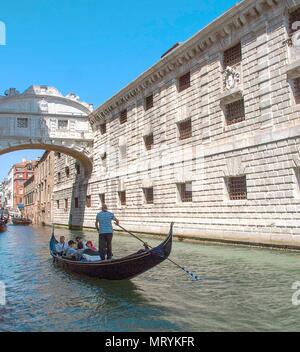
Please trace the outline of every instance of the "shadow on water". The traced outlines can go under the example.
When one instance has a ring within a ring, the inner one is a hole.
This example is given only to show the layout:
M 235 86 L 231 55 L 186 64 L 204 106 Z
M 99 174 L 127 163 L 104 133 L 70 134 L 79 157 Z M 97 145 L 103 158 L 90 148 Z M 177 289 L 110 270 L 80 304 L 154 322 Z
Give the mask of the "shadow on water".
M 59 271 L 61 275 L 65 275 L 70 280 L 76 281 L 81 284 L 94 289 L 99 289 L 99 293 L 104 294 L 109 297 L 113 296 L 116 298 L 125 299 L 129 299 L 139 303 L 146 303 L 147 301 L 143 295 L 142 292 L 135 283 L 130 280 L 113 281 L 94 278 L 72 272 L 68 270 L 60 268 L 54 264 L 52 258 L 51 261 L 55 271 Z

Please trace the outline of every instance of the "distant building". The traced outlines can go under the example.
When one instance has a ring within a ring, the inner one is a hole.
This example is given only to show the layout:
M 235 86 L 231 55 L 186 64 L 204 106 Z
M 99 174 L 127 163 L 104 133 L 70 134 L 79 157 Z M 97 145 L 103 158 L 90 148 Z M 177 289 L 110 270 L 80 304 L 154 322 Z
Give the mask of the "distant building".
M 40 159 L 40 160 L 35 163 L 32 176 L 28 180 L 24 182 L 24 191 L 25 213 L 35 224 L 41 225 L 45 224 L 49 225 L 52 224 L 52 201 L 53 187 L 54 165 L 54 152 L 46 151 Z
M 7 185 L 5 189 L 5 191 L 6 207 L 9 209 L 13 209 L 14 207 L 14 172 L 13 165 L 8 172 L 7 181 Z
M 6 204 L 5 199 L 5 192 L 6 184 L 6 180 L 2 180 L 4 181 L 0 182 L 0 208 L 5 207 Z
M 16 209 L 19 207 L 23 207 L 24 205 L 24 182 L 26 181 L 33 176 L 33 172 L 36 162 L 37 161 L 28 161 L 24 160 L 20 163 L 15 164 L 12 168 L 13 172 L 13 208 Z

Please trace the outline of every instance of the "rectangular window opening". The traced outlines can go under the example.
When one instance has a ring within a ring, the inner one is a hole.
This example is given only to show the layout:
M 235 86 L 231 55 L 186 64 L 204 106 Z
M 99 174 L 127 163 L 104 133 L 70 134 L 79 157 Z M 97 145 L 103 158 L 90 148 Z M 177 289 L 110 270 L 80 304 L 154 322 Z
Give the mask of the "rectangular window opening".
M 145 98 L 145 110 L 149 110 L 150 109 L 154 106 L 153 95 L 153 94 Z
M 126 192 L 124 191 L 120 191 L 119 194 L 119 200 L 121 205 L 126 205 Z
M 143 190 L 146 204 L 153 204 L 154 202 L 154 196 L 153 187 L 149 187 L 151 188 L 144 188 Z
M 189 138 L 192 137 L 192 124 L 191 119 L 188 119 L 188 120 L 178 123 L 179 138 L 180 140 L 184 140 Z
M 190 72 L 189 72 L 179 77 L 178 82 L 178 88 L 179 92 L 181 92 L 185 90 L 191 86 L 191 76 Z
M 224 51 L 223 59 L 223 63 L 224 67 L 225 68 L 229 66 L 231 67 L 236 65 L 240 63 L 242 60 L 242 52 L 241 43 L 239 43 L 234 46 Z
M 240 99 L 240 100 L 230 103 L 225 106 L 225 117 L 227 125 L 230 125 L 244 121 L 245 119 L 244 99 Z
M 236 177 L 229 177 L 227 180 L 227 185 L 229 197 L 230 200 L 240 200 L 247 199 L 247 187 L 246 176 L 240 176 Z
M 127 109 L 123 110 L 120 114 L 120 124 L 125 124 L 127 121 Z
M 182 183 L 178 184 L 178 188 L 180 200 L 182 202 L 191 202 L 193 201 L 192 186 L 192 182 L 185 182 L 187 183 Z

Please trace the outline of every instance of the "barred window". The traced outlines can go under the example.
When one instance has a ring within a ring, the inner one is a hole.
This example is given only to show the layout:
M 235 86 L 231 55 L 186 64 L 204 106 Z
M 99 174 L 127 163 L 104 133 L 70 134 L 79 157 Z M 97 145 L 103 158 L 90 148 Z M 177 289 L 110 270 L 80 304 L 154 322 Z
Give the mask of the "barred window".
M 100 126 L 100 131 L 101 135 L 106 134 L 106 123 L 102 123 Z
M 300 104 L 300 77 L 295 79 L 294 78 L 293 85 L 294 94 L 295 102 L 296 104 Z
M 232 177 L 228 178 L 228 188 L 229 196 L 230 200 L 238 200 L 247 199 L 247 189 L 246 176 L 242 176 L 238 177 Z
M 68 120 L 58 120 L 58 129 L 60 130 L 64 130 L 68 128 Z
M 192 202 L 193 198 L 192 197 L 192 182 L 188 182 L 179 184 L 178 183 L 178 187 L 180 199 L 181 202 Z
M 86 207 L 89 208 L 91 207 L 91 195 L 87 195 L 86 198 Z
M 231 125 L 245 120 L 245 114 L 244 103 L 244 99 L 243 99 L 227 104 L 225 107 L 225 116 L 227 125 Z
M 147 110 L 151 109 L 154 105 L 153 98 L 153 94 L 151 94 L 151 95 L 145 98 L 145 110 Z
M 192 124 L 191 119 L 189 119 L 185 121 L 178 124 L 179 135 L 179 139 L 182 140 L 187 139 L 191 137 L 192 137 Z
M 179 92 L 181 92 L 186 89 L 190 87 L 191 83 L 191 81 L 190 83 L 191 77 L 190 72 L 189 72 L 179 77 L 178 82 L 178 88 Z
M 20 128 L 28 128 L 28 118 L 17 118 L 17 127 Z
M 145 188 L 143 189 L 144 193 L 145 200 L 146 204 L 153 204 L 154 202 L 154 198 L 153 187 L 149 188 Z
M 80 198 L 76 197 L 74 199 L 74 205 L 77 210 L 79 207 L 79 199 Z
M 154 140 L 153 133 L 150 134 L 144 137 L 144 140 L 145 146 L 147 150 L 151 150 L 152 149 L 154 144 Z
M 127 122 L 127 109 L 123 110 L 120 114 L 120 120 L 119 118 L 120 124 L 123 124 Z
M 99 194 L 100 204 L 103 205 L 105 204 L 105 194 L 103 193 L 101 194 Z
M 239 64 L 242 60 L 242 54 L 241 47 L 241 43 L 238 43 L 238 44 L 224 51 L 224 58 L 223 63 L 225 68 L 228 66 L 233 66 Z
M 300 29 L 299 26 L 297 26 L 296 22 L 300 21 L 300 7 L 297 8 L 297 9 L 290 13 L 289 18 L 289 31 L 291 35 L 293 33 Z
M 126 192 L 124 191 L 120 191 L 119 194 L 119 200 L 121 205 L 126 205 Z

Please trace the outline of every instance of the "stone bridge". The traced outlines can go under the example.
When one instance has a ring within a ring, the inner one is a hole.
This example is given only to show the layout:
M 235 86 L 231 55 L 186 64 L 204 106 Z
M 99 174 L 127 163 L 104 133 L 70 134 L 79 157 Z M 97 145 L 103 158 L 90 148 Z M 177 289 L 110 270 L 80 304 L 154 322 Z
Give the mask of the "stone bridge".
M 22 93 L 19 93 L 15 88 L 11 88 L 6 91 L 4 96 L 0 96 L 0 155 L 14 151 L 26 149 L 41 149 L 59 152 L 69 155 L 80 161 L 85 168 L 90 173 L 92 170 L 92 161 L 93 133 L 87 117 L 93 110 L 92 105 L 82 102 L 76 94 L 71 93 L 64 97 L 55 87 L 41 86 L 32 86 Z

